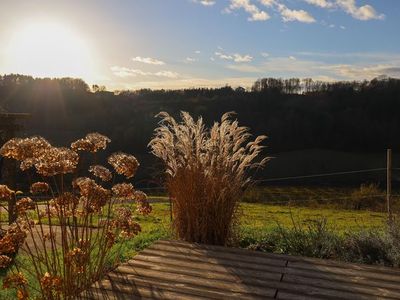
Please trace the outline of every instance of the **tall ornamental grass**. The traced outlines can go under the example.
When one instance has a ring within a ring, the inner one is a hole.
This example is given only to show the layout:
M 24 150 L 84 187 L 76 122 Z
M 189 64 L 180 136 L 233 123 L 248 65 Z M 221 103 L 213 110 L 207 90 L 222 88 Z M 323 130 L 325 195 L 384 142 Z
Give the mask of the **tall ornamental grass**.
M 110 140 L 106 137 L 97 133 L 93 133 L 71 144 L 71 148 L 61 148 L 55 147 L 42 137 L 35 137 L 22 139 L 16 138 L 9 141 L 0 149 L 0 154 L 4 157 L 14 159 L 20 162 L 20 168 L 25 171 L 29 179 L 36 179 L 31 184 L 30 189 L 22 199 L 16 199 L 18 193 L 4 185 L 0 185 L 0 200 L 5 201 L 16 200 L 18 219 L 0 235 L 0 269 L 8 269 L 8 274 L 3 280 L 3 288 L 16 288 L 18 299 L 27 299 L 39 294 L 40 299 L 74 299 L 83 290 L 102 277 L 107 270 L 115 263 L 123 242 L 139 233 L 141 228 L 137 222 L 131 205 L 125 205 L 122 200 L 136 200 L 137 213 L 146 214 L 152 211 L 143 192 L 136 191 L 130 182 L 115 183 L 116 175 L 128 180 L 134 176 L 139 164 L 134 156 L 123 153 L 115 153 L 108 157 L 108 161 L 114 172 L 104 166 L 93 164 L 86 173 L 90 177 L 79 177 L 78 171 L 82 165 L 82 157 L 92 159 L 90 154 L 95 155 L 98 150 L 105 149 Z M 82 152 L 89 152 L 89 155 L 82 155 Z M 38 197 L 41 202 L 34 201 Z M 23 263 L 18 262 L 20 256 Z
M 267 136 L 258 136 L 255 140 L 251 140 L 251 135 L 248 128 L 240 126 L 237 121 L 231 119 L 232 113 L 225 113 L 222 117 L 220 122 L 215 122 L 211 128 L 206 128 L 202 118 L 195 120 L 186 112 L 181 113 L 182 121 L 179 123 L 165 111 L 157 115 L 162 118 L 149 145 L 153 154 L 164 162 L 167 176 L 166 183 L 173 206 L 173 227 L 178 237 L 186 241 L 210 244 L 224 245 L 234 234 L 238 219 L 238 203 L 244 191 L 251 181 L 248 170 L 264 166 L 268 158 L 257 160 L 263 148 L 260 144 Z

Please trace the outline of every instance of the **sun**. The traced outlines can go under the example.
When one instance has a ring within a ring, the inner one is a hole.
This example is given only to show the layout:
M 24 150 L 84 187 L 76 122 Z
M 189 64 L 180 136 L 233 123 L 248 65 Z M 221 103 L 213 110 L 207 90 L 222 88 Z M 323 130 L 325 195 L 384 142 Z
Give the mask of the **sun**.
M 87 80 L 91 80 L 94 75 L 94 58 L 86 41 L 82 37 L 67 26 L 55 23 L 32 23 L 15 30 L 6 50 L 6 62 L 9 70 L 13 73 L 25 74 L 40 77 L 78 77 Z

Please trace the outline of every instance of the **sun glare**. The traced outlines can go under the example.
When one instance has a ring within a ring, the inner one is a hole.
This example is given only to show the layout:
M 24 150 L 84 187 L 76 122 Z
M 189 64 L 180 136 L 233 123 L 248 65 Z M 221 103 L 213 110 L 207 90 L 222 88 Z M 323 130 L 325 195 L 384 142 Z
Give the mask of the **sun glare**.
M 27 74 L 40 77 L 79 77 L 88 80 L 92 80 L 94 73 L 93 57 L 91 54 L 88 46 L 84 39 L 80 37 L 78 33 L 74 32 L 67 27 L 59 24 L 49 23 L 37 23 L 33 24 L 28 24 L 16 30 L 7 48 L 6 61 L 8 65 L 8 69 L 14 73 Z

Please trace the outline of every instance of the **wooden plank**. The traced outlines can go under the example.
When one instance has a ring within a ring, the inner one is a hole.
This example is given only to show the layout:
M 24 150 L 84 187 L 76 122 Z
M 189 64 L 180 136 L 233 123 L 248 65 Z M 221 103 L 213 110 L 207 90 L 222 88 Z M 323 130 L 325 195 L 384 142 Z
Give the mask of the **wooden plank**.
M 292 293 L 284 291 L 278 291 L 277 296 L 276 294 L 276 299 L 289 300 L 314 300 L 333 299 L 331 298 L 322 297 L 318 297 L 307 295 L 301 295 L 297 293 Z
M 372 287 L 365 286 L 357 284 L 331 281 L 332 280 L 320 279 L 314 278 L 311 280 L 305 277 L 292 275 L 283 275 L 283 282 L 298 284 L 310 284 L 317 287 L 350 292 L 353 293 L 360 293 L 368 295 L 377 296 L 381 296 L 388 297 L 396 299 L 400 299 L 400 291 L 398 290 L 389 289 Z
M 129 279 L 123 274 L 114 274 L 112 273 L 106 277 L 110 280 L 109 288 L 111 288 L 111 282 L 120 282 L 122 277 L 123 284 L 125 282 L 137 285 L 150 286 L 152 285 L 157 288 L 161 290 L 178 291 L 183 294 L 200 296 L 204 298 L 216 299 L 227 298 L 253 299 L 265 299 L 265 297 L 259 297 L 255 295 L 251 295 L 247 294 L 229 291 L 220 290 L 216 288 L 209 288 L 199 287 L 195 285 L 190 284 L 186 284 L 169 280 L 164 278 L 162 281 L 158 278 L 157 279 L 141 276 L 130 275 Z M 104 288 L 107 288 L 103 282 L 102 283 Z
M 186 262 L 199 262 L 208 263 L 214 265 L 226 266 L 247 269 L 251 270 L 268 271 L 272 266 L 265 265 L 261 265 L 253 263 L 245 263 L 238 261 L 236 262 L 232 260 L 216 259 L 208 257 L 200 256 L 192 256 L 188 255 L 186 256 L 182 253 L 163 251 L 148 249 L 146 249 L 140 253 L 143 255 L 158 256 L 174 259 L 180 259 Z
M 245 249 L 210 245 L 206 245 L 174 240 L 161 240 L 156 243 L 161 244 L 174 245 L 183 248 L 198 249 L 202 249 L 225 253 L 227 252 L 232 253 L 240 254 L 249 256 L 249 251 L 252 251 L 251 257 L 255 257 L 256 256 L 274 259 L 279 259 L 286 260 L 294 262 L 307 262 L 312 263 L 316 265 L 322 265 L 342 267 L 342 268 L 349 269 L 361 270 L 370 271 L 377 273 L 381 272 L 384 273 L 398 274 L 400 277 L 400 268 L 395 268 L 376 265 L 371 265 L 359 264 L 343 262 L 332 260 L 288 255 L 263 252 Z
M 350 276 L 356 275 L 371 279 L 378 280 L 382 280 L 391 282 L 395 282 L 400 284 L 400 277 L 396 274 L 375 272 L 362 270 L 357 270 L 347 269 L 336 266 L 314 265 L 310 263 L 300 262 L 296 262 L 288 261 L 288 267 L 307 270 L 323 272 L 327 274 L 340 274 Z
M 151 256 L 140 254 L 135 257 L 134 262 L 145 262 L 155 266 L 164 266 L 162 265 L 174 266 L 186 269 L 201 270 L 206 272 L 219 273 L 224 273 L 229 272 L 238 276 L 245 276 L 259 278 L 268 278 L 274 280 L 279 280 L 281 276 L 285 271 L 285 267 L 271 267 L 266 270 L 259 271 L 259 270 L 250 269 L 237 267 L 225 266 L 203 262 L 197 262 L 174 259 L 168 257 L 156 256 Z M 131 262 L 130 260 L 128 264 Z
M 258 286 L 253 286 L 249 287 L 245 285 L 235 282 L 225 281 L 212 279 L 202 278 L 194 276 L 183 274 L 164 271 L 155 271 L 145 268 L 135 267 L 131 274 L 124 274 L 128 280 L 132 280 L 138 276 L 142 276 L 157 279 L 162 281 L 163 279 L 172 280 L 175 282 L 193 285 L 207 289 L 212 288 L 216 288 L 223 291 L 229 291 L 248 294 L 252 294 L 259 295 L 267 297 L 273 297 L 276 292 L 276 284 L 272 285 L 272 281 L 268 284 L 269 286 L 262 287 Z M 117 274 L 117 272 L 115 271 L 109 274 Z
M 248 255 L 216 252 L 211 251 L 202 249 L 191 249 L 174 246 L 170 245 L 156 243 L 151 246 L 147 249 L 154 250 L 166 251 L 181 254 L 187 256 L 209 257 L 214 259 L 218 259 L 231 260 L 237 262 L 251 263 L 259 265 L 278 266 L 286 266 L 286 260 L 279 259 L 275 258 L 263 257 Z
M 252 276 L 251 272 L 241 273 L 233 269 L 229 270 L 225 270 L 225 272 L 217 272 L 209 270 L 192 268 L 185 268 L 181 266 L 162 263 L 146 262 L 135 259 L 130 261 L 126 264 L 122 265 L 115 270 L 118 272 L 129 273 L 133 268 L 138 267 L 146 268 L 157 271 L 165 271 L 196 276 L 204 278 L 236 282 L 247 282 L 251 280 L 255 283 L 260 282 L 263 286 L 263 281 L 268 280 L 280 281 L 281 277 L 281 273 L 276 273 L 262 272 L 261 276 L 257 277 Z
M 396 282 L 380 280 L 376 279 L 372 279 L 359 275 L 358 272 L 355 272 L 350 275 L 348 274 L 341 274 L 329 273 L 317 270 L 300 269 L 288 267 L 285 270 L 285 274 L 301 276 L 301 277 L 308 278 L 308 280 L 312 280 L 316 278 L 320 279 L 324 279 L 334 281 L 336 281 L 338 285 L 342 282 L 348 282 L 355 283 L 371 287 L 382 288 L 394 289 L 395 290 L 400 291 L 400 285 Z

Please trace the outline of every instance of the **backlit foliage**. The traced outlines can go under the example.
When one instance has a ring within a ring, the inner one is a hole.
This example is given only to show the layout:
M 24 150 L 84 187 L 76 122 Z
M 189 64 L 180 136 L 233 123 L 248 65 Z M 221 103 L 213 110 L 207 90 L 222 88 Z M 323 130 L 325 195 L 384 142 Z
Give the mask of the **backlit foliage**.
M 232 113 L 227 113 L 223 115 L 220 122 L 216 122 L 211 128 L 207 129 L 201 117 L 196 121 L 186 112 L 181 112 L 182 122 L 179 123 L 167 113 L 163 112 L 158 115 L 162 118 L 159 126 L 155 131 L 155 135 L 149 145 L 152 149 L 152 153 L 164 162 L 167 175 L 167 187 L 173 202 L 174 227 L 178 236 L 184 240 L 213 244 L 224 244 L 232 236 L 236 222 L 238 202 L 243 192 L 251 180 L 248 171 L 254 168 L 264 166 L 268 158 L 256 161 L 262 150 L 261 143 L 267 136 L 259 136 L 254 140 L 250 140 L 251 135 L 248 128 L 240 126 L 236 120 L 231 120 Z
M 39 287 L 39 293 L 43 299 L 73 299 L 84 289 L 97 280 L 114 264 L 117 257 L 113 248 L 118 250 L 123 242 L 139 233 L 141 229 L 131 206 L 122 204 L 121 200 L 136 200 L 136 212 L 148 215 L 151 209 L 145 194 L 135 190 L 131 183 L 118 183 L 112 186 L 113 173 L 102 165 L 92 165 L 88 170 L 95 178 L 80 177 L 75 173 L 79 169 L 80 157 L 77 151 L 85 151 L 93 153 L 105 148 L 111 139 L 97 133 L 93 133 L 71 144 L 71 148 L 62 148 L 54 147 L 42 137 L 34 137 L 22 139 L 16 138 L 6 142 L 0 150 L 2 156 L 19 161 L 21 170 L 29 172 L 29 178 L 42 178 L 30 186 L 30 197 L 17 198 L 17 193 L 4 185 L 0 185 L 0 200 L 5 202 L 15 199 L 18 219 L 5 231 L 0 232 L 0 269 L 9 269 L 8 274 L 3 281 L 3 288 L 16 288 L 19 299 L 27 299 L 33 287 Z M 111 154 L 108 160 L 116 173 L 124 175 L 127 179 L 133 177 L 139 165 L 135 157 L 124 153 Z M 30 264 L 20 264 L 15 257 L 19 252 L 30 259 Z M 28 274 L 36 279 L 36 284 L 28 281 L 24 274 Z M 44 203 L 38 204 L 35 200 L 38 195 Z M 33 170 L 37 174 L 31 177 Z

